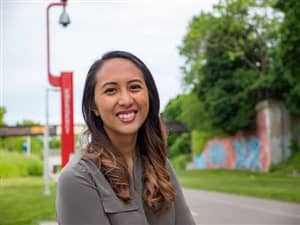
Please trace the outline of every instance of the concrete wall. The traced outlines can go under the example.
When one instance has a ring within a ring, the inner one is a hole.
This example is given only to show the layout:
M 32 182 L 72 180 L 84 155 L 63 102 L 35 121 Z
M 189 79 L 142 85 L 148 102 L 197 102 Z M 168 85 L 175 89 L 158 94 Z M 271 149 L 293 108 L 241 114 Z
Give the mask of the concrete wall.
M 201 155 L 195 157 L 195 167 L 204 169 L 205 168 L 216 168 L 239 169 L 244 169 L 258 171 L 267 171 L 269 167 L 269 157 L 267 149 L 261 149 L 269 146 L 263 144 L 260 140 L 255 133 L 248 133 L 238 132 L 236 135 L 225 138 L 215 138 L 208 141 Z
M 213 138 L 207 142 L 204 149 L 200 155 L 194 157 L 195 168 L 216 168 L 239 169 L 243 169 L 259 171 L 268 171 L 272 163 L 273 164 L 277 164 L 287 159 L 291 153 L 289 147 L 292 135 L 291 132 L 291 119 L 288 112 L 285 107 L 281 102 L 269 101 L 264 101 L 257 105 L 256 126 L 256 131 L 239 131 L 233 136 L 222 138 Z
M 289 114 L 286 108 L 282 102 L 274 101 L 263 101 L 257 105 L 257 114 L 261 113 L 262 111 L 266 112 L 266 121 L 268 125 L 267 128 L 267 132 L 269 140 L 271 160 L 271 164 L 275 165 L 285 160 L 290 156 L 291 152 L 289 148 L 291 141 L 292 136 L 291 129 L 291 119 Z

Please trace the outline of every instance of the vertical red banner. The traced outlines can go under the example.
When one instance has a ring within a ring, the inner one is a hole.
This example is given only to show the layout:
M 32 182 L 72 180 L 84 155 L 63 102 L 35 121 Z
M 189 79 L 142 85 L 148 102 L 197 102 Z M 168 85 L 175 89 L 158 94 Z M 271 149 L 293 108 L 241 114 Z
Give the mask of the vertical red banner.
M 61 92 L 61 103 L 62 101 L 61 109 L 62 119 L 61 142 L 61 153 L 62 167 L 64 167 L 69 160 L 70 154 L 74 153 L 74 137 L 73 114 L 73 83 L 72 79 L 73 73 L 71 72 L 62 72 L 60 78 L 61 84 L 60 82 Z

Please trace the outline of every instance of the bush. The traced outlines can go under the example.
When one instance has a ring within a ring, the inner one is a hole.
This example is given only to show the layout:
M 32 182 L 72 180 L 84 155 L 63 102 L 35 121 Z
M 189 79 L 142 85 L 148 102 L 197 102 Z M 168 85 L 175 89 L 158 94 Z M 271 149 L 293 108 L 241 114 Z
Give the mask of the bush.
M 32 156 L 28 156 L 24 154 L 1 151 L 0 152 L 0 178 L 15 177 L 34 176 L 38 176 L 42 175 L 43 169 L 42 161 L 35 156 L 31 155 Z
M 190 135 L 188 133 L 185 133 L 181 134 L 177 134 L 173 136 L 170 136 L 171 138 L 174 137 L 171 144 L 169 141 L 168 152 L 168 157 L 172 158 L 182 154 L 186 154 L 191 153 L 190 139 Z
M 170 159 L 173 166 L 175 170 L 185 170 L 186 166 L 186 164 L 192 160 L 191 154 L 183 154 L 179 155 Z
M 5 151 L 11 152 L 22 153 L 22 146 L 27 140 L 27 138 L 25 137 L 3 137 L 1 138 L 0 139 L 0 149 L 2 149 Z M 41 137 L 36 136 L 38 137 L 32 137 L 30 138 L 31 146 L 31 153 L 41 158 L 42 158 L 43 152 L 43 142 L 41 138 Z
M 289 147 L 291 150 L 291 155 L 295 154 L 300 152 L 300 146 L 297 141 L 296 139 L 292 139 Z

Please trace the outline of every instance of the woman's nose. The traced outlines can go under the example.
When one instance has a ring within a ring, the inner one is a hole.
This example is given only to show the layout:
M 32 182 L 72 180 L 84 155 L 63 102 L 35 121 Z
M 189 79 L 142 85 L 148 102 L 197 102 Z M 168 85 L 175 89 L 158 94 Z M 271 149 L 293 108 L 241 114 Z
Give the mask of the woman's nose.
M 124 91 L 122 92 L 121 92 L 118 100 L 118 104 L 124 106 L 128 106 L 132 104 L 133 102 L 133 98 L 129 92 L 128 91 Z

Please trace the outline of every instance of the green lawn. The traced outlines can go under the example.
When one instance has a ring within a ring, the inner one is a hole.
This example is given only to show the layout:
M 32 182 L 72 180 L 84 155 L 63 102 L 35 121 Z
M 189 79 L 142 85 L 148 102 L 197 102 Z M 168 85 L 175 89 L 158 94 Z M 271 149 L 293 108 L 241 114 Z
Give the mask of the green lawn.
M 43 183 L 43 179 L 40 177 L 28 177 L 24 178 L 12 178 L 0 179 L 0 225 L 37 225 L 39 221 L 55 220 L 55 196 L 54 183 L 51 184 L 51 191 L 52 191 L 50 196 L 44 196 L 43 194 L 44 188 Z
M 225 192 L 259 197 L 300 203 L 300 177 L 294 177 L 251 172 L 241 171 L 217 170 L 203 170 L 198 171 L 179 171 L 178 173 L 180 180 L 184 187 L 213 191 Z M 42 177 L 26 177 L 24 178 L 10 178 L 0 179 L 0 225 L 37 225 L 39 221 L 44 221 L 55 220 L 55 186 L 53 181 L 51 185 L 52 196 L 43 196 L 44 186 Z
M 299 151 L 295 151 L 287 161 L 283 162 L 278 165 L 274 166 L 271 167 L 270 172 L 274 174 L 281 175 L 296 175 L 300 176 L 300 149 L 297 150 Z
M 194 170 L 190 171 L 179 171 L 178 173 L 181 183 L 184 187 L 203 190 L 224 192 L 245 195 L 278 200 L 300 203 L 300 177 L 285 176 L 273 174 L 250 172 L 246 171 L 226 170 Z

